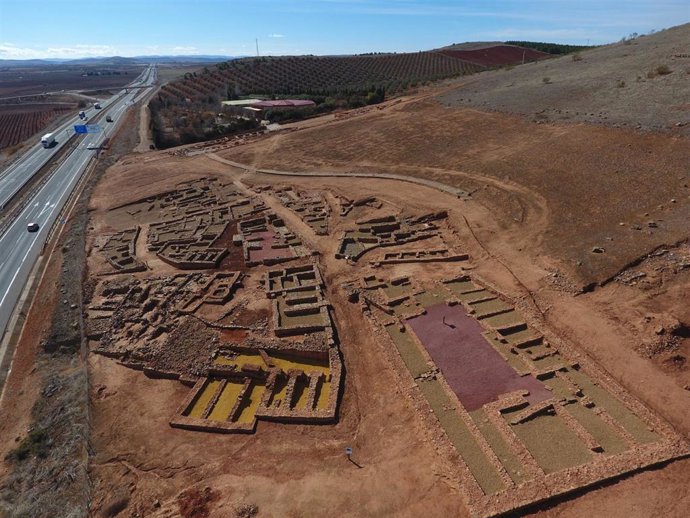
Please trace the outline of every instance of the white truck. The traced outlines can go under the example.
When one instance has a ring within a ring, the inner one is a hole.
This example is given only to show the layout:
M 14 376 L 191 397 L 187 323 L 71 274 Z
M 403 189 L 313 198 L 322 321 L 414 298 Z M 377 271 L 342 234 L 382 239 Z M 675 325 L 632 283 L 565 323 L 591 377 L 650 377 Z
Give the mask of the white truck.
M 55 142 L 55 137 L 54 133 L 48 133 L 41 137 L 41 144 L 42 144 L 44 148 L 48 148 L 52 147 Z

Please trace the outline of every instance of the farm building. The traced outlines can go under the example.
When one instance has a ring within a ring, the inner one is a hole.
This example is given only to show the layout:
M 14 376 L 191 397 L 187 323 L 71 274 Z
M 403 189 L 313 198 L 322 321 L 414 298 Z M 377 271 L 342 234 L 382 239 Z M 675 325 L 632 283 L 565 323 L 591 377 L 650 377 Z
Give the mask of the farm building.
M 315 106 L 314 101 L 308 100 L 298 100 L 283 99 L 279 100 L 266 100 L 257 102 L 243 108 L 245 116 L 251 116 L 257 118 L 264 118 L 265 111 L 272 110 L 288 110 L 305 108 Z
M 253 98 L 251 99 L 244 99 L 232 100 L 222 101 L 222 105 L 227 106 L 238 106 L 242 107 L 251 105 L 262 101 L 262 99 Z
M 267 100 L 256 102 L 250 106 L 264 110 L 269 109 L 292 108 L 306 107 L 315 105 L 314 101 L 308 100 L 296 100 L 283 99 L 279 100 Z

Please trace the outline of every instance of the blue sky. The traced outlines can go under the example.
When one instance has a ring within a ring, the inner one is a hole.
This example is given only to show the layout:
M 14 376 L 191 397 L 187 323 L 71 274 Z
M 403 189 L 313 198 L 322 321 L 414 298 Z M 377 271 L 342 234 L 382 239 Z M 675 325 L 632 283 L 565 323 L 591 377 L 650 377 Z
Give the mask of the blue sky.
M 642 33 L 690 22 L 690 0 L 289 0 L 0 0 L 0 58 L 10 59 L 83 57 L 88 56 L 166 54 L 207 54 L 242 55 L 255 54 L 255 38 L 259 38 L 260 54 L 333 54 L 424 50 L 459 42 L 516 39 L 584 44 L 608 43 L 634 32 Z

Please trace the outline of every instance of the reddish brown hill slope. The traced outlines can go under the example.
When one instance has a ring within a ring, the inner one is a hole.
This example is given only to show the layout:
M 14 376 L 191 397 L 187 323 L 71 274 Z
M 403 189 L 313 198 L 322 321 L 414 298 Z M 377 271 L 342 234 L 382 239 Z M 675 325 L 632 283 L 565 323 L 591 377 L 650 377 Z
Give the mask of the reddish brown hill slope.
M 498 45 L 485 48 L 469 50 L 441 50 L 442 54 L 459 59 L 485 67 L 493 67 L 507 65 L 515 65 L 523 62 L 529 62 L 536 61 L 550 57 L 550 54 L 531 49 L 509 45 Z

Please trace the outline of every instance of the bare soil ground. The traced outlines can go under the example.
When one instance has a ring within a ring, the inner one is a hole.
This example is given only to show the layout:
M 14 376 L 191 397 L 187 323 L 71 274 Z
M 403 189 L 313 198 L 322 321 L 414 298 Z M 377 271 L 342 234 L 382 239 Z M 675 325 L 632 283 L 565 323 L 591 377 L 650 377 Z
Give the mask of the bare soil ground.
M 339 422 L 334 426 L 302 426 L 261 423 L 255 436 L 223 436 L 185 432 L 169 428 L 168 421 L 187 389 L 173 381 L 151 380 L 102 356 L 90 356 L 93 412 L 91 477 L 98 481 L 94 490 L 93 508 L 96 515 L 126 497 L 129 511 L 161 517 L 178 508 L 190 490 L 218 492 L 221 497 L 208 503 L 209 516 L 232 516 L 241 505 L 256 505 L 261 516 L 308 516 L 320 512 L 352 516 L 465 515 L 457 478 L 436 441 L 432 423 L 418 413 L 408 394 L 409 381 L 390 370 L 385 350 L 369 335 L 360 331 L 361 313 L 345 302 L 342 267 L 332 258 L 337 244 L 333 238 L 320 238 L 287 209 L 280 213 L 307 243 L 321 251 L 343 346 L 347 374 Z M 174 187 L 181 180 L 211 174 L 247 182 L 291 184 L 299 188 L 325 188 L 352 198 L 371 194 L 410 210 L 447 208 L 480 273 L 529 307 L 528 289 L 549 326 L 561 337 L 576 342 L 631 392 L 688 436 L 690 425 L 687 414 L 688 394 L 675 378 L 636 354 L 631 346 L 635 339 L 625 321 L 631 309 L 617 297 L 604 298 L 605 289 L 575 298 L 546 269 L 551 262 L 536 261 L 533 250 L 515 251 L 504 221 L 493 219 L 482 203 L 461 201 L 426 188 L 395 181 L 293 178 L 263 175 L 243 175 L 241 171 L 205 157 L 184 158 L 156 152 L 142 159 L 126 159 L 108 172 L 92 198 L 95 228 L 105 231 L 99 215 L 109 207 Z M 607 508 L 616 516 L 624 516 L 619 506 L 643 490 L 655 492 L 655 500 L 637 498 L 622 507 L 631 516 L 646 516 L 654 506 L 667 509 L 669 516 L 682 516 L 684 478 L 690 466 L 685 460 L 561 501 L 527 511 L 542 516 L 580 516 L 584 512 Z M 344 446 L 354 446 L 360 469 L 346 462 L 342 453 Z M 422 276 L 424 270 L 409 264 L 397 271 Z M 116 426 L 122 422 L 137 422 L 137 426 Z M 110 193 L 121 193 L 114 200 Z
M 632 40 L 581 52 L 575 58 L 571 55 L 510 69 L 480 74 L 472 84 L 441 96 L 441 101 L 450 106 L 468 106 L 524 115 L 536 121 L 582 122 L 657 131 L 661 130 L 690 136 L 690 106 L 687 102 L 689 89 L 690 59 L 687 42 L 690 37 L 690 25 L 686 24 Z M 657 68 L 665 65 L 669 71 Z
M 536 255 L 550 257 L 581 286 L 606 281 L 638 257 L 659 246 L 687 238 L 686 220 L 690 214 L 690 180 L 686 166 L 690 153 L 686 139 L 585 125 L 536 125 L 516 116 L 459 108 L 445 108 L 432 100 L 396 104 L 387 110 L 372 112 L 348 120 L 271 137 L 261 142 L 218 153 L 223 157 L 258 167 L 300 171 L 363 171 L 399 173 L 440 181 L 471 192 L 474 199 L 491 208 L 505 229 L 516 229 L 509 236 L 517 248 L 529 249 Z M 604 253 L 592 253 L 593 247 L 603 247 Z
M 0 72 L 0 97 L 24 96 L 42 94 L 46 92 L 58 92 L 62 90 L 94 90 L 120 87 L 132 81 L 142 71 L 142 66 L 90 66 L 68 65 L 47 65 L 18 68 L 7 68 Z

